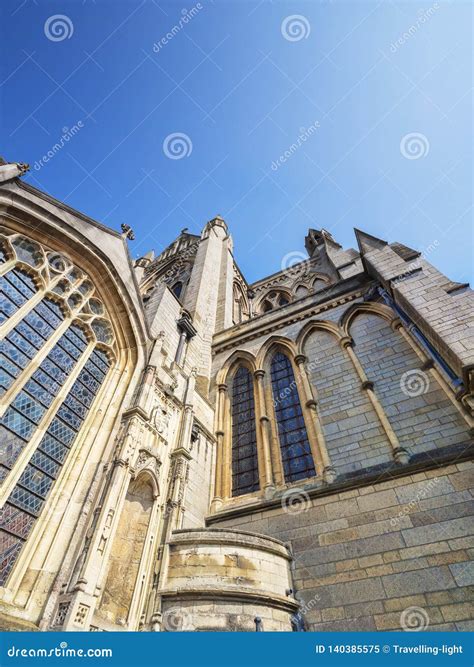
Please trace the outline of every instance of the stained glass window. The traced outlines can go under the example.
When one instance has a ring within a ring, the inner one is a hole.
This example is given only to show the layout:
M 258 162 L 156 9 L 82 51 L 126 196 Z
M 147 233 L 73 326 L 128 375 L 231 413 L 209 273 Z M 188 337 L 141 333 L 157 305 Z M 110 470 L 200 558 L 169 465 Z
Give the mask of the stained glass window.
M 271 376 L 275 413 L 277 423 L 284 474 L 286 483 L 315 476 L 316 472 L 301 407 L 297 385 L 291 363 L 287 356 L 279 352 L 274 355 L 271 365 Z
M 2 323 L 13 314 L 34 295 L 37 290 L 33 279 L 25 271 L 15 268 L 0 277 L 0 323 Z
M 250 371 L 242 365 L 237 371 L 233 379 L 231 392 L 232 412 L 232 495 L 237 496 L 259 490 L 259 483 L 256 436 L 253 380 Z
M 35 519 L 39 514 L 78 432 L 82 425 L 88 409 L 106 374 L 95 366 L 94 361 L 100 361 L 107 370 L 110 365 L 107 355 L 95 350 L 86 364 L 89 368 L 94 367 L 99 380 L 94 382 L 95 389 L 92 393 L 83 383 L 90 384 L 91 375 L 85 366 L 74 384 L 75 390 L 67 395 L 20 477 L 0 515 L 0 585 L 4 585 L 22 547 L 33 527 Z M 34 389 L 39 392 L 37 403 L 32 404 L 32 399 L 25 391 L 20 393 L 12 405 L 27 412 L 30 418 L 38 419 L 38 410 L 43 409 L 38 402 L 43 395 L 40 390 Z M 10 467 L 16 459 L 24 444 L 19 446 L 12 433 L 9 449 L 4 445 L 0 447 L 0 462 Z M 85 396 L 87 405 L 81 402 L 81 396 Z
M 93 332 L 86 333 L 81 323 L 71 323 L 41 361 L 36 361 L 38 353 L 65 322 L 68 301 L 74 311 L 84 308 L 84 312 L 102 316 L 91 323 L 96 339 L 107 345 L 114 345 L 114 334 L 105 306 L 97 297 L 93 283 L 84 272 L 72 266 L 69 259 L 19 235 L 13 235 L 11 239 L 19 264 L 0 277 L 1 302 L 0 311 L 0 325 L 24 306 L 27 312 L 0 344 L 0 394 L 13 389 L 18 379 L 19 385 L 12 397 L 0 423 L 0 483 L 6 479 L 33 436 L 39 441 L 28 461 L 23 464 L 16 484 L 0 512 L 0 586 L 4 585 L 41 511 L 111 365 L 110 357 L 102 349 L 92 349 Z M 85 361 L 68 392 L 64 392 L 59 405 L 57 399 L 65 383 L 86 356 Z M 34 305 L 28 303 L 38 292 L 41 281 L 45 281 L 43 298 Z M 32 368 L 31 376 L 22 383 L 21 378 Z M 72 284 L 79 284 L 78 291 L 71 294 Z M 29 272 L 37 273 L 41 280 L 32 277 Z M 0 259 L 5 261 L 6 256 L 3 252 Z

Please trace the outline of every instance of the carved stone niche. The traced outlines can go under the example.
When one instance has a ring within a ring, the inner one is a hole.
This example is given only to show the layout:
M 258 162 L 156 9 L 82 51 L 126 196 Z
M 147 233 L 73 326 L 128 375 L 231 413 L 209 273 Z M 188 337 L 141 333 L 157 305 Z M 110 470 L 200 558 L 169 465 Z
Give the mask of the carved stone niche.
M 161 461 L 153 452 L 148 449 L 141 448 L 139 451 L 135 466 L 136 474 L 144 470 L 148 470 L 152 472 L 158 478 L 161 465 Z

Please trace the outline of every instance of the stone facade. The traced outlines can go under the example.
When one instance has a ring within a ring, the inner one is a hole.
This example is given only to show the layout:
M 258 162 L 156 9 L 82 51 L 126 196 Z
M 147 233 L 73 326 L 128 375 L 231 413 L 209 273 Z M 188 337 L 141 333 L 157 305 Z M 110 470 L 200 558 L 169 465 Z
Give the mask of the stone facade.
M 129 227 L 117 233 L 21 181 L 26 165 L 0 164 L 0 230 L 2 298 L 3 391 L 0 457 L 2 486 L 0 523 L 1 565 L 0 623 L 5 629 L 192 631 L 386 630 L 420 625 L 431 629 L 472 630 L 473 572 L 473 381 L 472 290 L 443 276 L 414 250 L 355 230 L 359 250 L 344 250 L 326 230 L 310 230 L 305 241 L 309 259 L 249 285 L 236 264 L 227 223 L 217 215 L 198 236 L 186 230 L 157 258 L 152 251 L 133 262 L 128 254 Z

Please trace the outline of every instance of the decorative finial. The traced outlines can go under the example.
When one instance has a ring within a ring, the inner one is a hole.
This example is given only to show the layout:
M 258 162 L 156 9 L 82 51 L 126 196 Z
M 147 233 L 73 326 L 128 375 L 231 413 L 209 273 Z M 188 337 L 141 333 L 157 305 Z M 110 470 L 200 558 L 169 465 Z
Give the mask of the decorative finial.
M 123 223 L 121 224 L 122 234 L 123 238 L 125 238 L 133 241 L 136 238 L 132 229 L 128 224 Z

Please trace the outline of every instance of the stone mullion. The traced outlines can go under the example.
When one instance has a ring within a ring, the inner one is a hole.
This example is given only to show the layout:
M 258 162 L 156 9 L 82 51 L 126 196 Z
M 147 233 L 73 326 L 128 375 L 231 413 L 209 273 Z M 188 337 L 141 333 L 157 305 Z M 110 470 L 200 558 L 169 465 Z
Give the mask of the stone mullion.
M 95 347 L 95 342 L 90 342 L 63 385 L 59 393 L 55 398 L 43 416 L 29 441 L 25 446 L 3 484 L 0 496 L 0 508 L 4 505 L 28 462 L 45 434 L 58 409 L 63 402 L 73 384 L 89 358 L 91 353 Z M 34 371 L 39 366 L 35 366 Z
M 38 350 L 34 357 L 27 366 L 20 374 L 3 396 L 0 409 L 0 417 L 2 417 L 13 399 L 40 366 L 51 350 L 69 327 L 73 320 L 73 316 L 67 316 L 48 340 L 46 340 L 42 348 Z
M 361 386 L 365 391 L 391 446 L 393 458 L 397 463 L 404 464 L 409 462 L 409 456 L 407 450 L 402 447 L 394 430 L 374 390 L 374 386 L 373 382 L 369 380 L 359 360 L 352 347 L 353 343 L 352 338 L 345 337 L 340 340 L 341 347 L 345 350 L 353 365 L 361 382 Z
M 81 434 L 96 434 L 103 417 L 99 409 L 95 414 L 89 411 L 74 442 L 68 455 L 63 463 L 60 474 L 54 483 L 51 494 L 48 498 L 48 502 L 42 510 L 17 562 L 15 572 L 15 580 L 19 586 L 23 575 L 44 533 L 48 528 L 52 512 L 56 512 L 56 504 L 68 487 L 68 482 L 72 469 L 76 467 L 78 458 L 82 449 Z M 109 389 L 110 385 L 114 383 L 113 373 L 109 375 L 94 400 L 99 402 Z M 75 379 L 89 359 L 90 353 L 83 361 Z M 91 351 L 96 348 L 93 343 L 88 347 Z
M 305 355 L 298 354 L 295 358 L 304 396 L 302 403 L 303 411 L 307 418 L 307 422 L 309 426 L 309 438 L 314 461 L 317 473 L 328 483 L 334 481 L 336 474 L 329 455 L 323 430 L 317 407 L 317 395 L 316 390 L 310 382 L 305 366 L 307 359 Z
M 452 389 L 441 373 L 436 367 L 432 358 L 428 356 L 415 340 L 411 336 L 399 318 L 392 321 L 392 328 L 396 331 L 400 333 L 405 340 L 411 347 L 422 363 L 421 370 L 428 371 L 441 387 L 450 401 L 469 426 L 472 434 L 474 427 L 474 420 L 464 409 L 457 399 Z
M 17 264 L 17 260 L 15 258 L 11 258 L 13 259 L 10 259 L 6 262 L 0 265 L 0 277 L 4 275 L 14 268 Z
M 50 281 L 49 285 L 44 285 L 14 313 L 0 326 L 0 339 L 5 337 L 23 320 L 25 316 L 39 304 L 59 281 L 64 277 L 61 275 Z M 10 268 L 22 268 L 16 263 Z M 44 283 L 43 278 L 39 279 Z
M 257 388 L 255 406 L 259 424 L 263 455 L 261 459 L 264 465 L 263 475 L 264 483 L 264 490 L 266 495 L 274 489 L 274 481 L 270 440 L 271 436 L 270 431 L 270 421 L 266 405 L 264 385 L 265 371 L 259 368 L 254 374 Z

